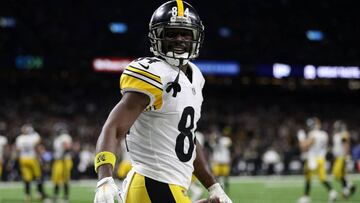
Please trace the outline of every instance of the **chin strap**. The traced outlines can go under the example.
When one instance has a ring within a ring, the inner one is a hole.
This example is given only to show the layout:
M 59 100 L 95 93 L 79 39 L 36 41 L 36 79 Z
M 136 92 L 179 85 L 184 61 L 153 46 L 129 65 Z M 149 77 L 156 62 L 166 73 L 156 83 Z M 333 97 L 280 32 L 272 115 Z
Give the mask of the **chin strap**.
M 178 84 L 180 72 L 181 71 L 179 67 L 179 70 L 177 76 L 173 82 L 169 82 L 167 83 L 168 87 L 167 86 L 166 91 L 168 94 L 171 90 L 172 89 L 173 89 L 173 93 L 172 96 L 175 97 L 177 96 L 177 93 L 181 91 L 181 87 L 179 83 Z
M 178 69 L 178 73 L 174 81 L 173 82 L 169 82 L 167 83 L 168 87 L 166 88 L 166 92 L 169 93 L 173 88 L 173 92 L 172 96 L 175 97 L 177 96 L 177 93 L 181 91 L 181 87 L 178 81 L 179 81 L 180 72 L 181 70 L 179 65 Z M 184 63 L 183 62 L 183 59 L 179 59 L 180 64 Z

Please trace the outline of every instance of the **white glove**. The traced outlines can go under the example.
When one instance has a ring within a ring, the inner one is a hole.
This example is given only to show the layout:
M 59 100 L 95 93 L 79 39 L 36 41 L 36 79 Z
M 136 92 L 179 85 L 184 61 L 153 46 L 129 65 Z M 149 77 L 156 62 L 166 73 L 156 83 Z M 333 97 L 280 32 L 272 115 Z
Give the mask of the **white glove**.
M 232 201 L 226 194 L 219 183 L 216 183 L 214 184 L 208 188 L 209 193 L 210 195 L 210 199 L 214 198 L 218 198 L 220 203 L 232 203 Z
M 95 193 L 94 203 L 114 203 L 114 199 L 116 199 L 118 203 L 124 203 L 124 202 L 121 198 L 120 192 L 121 192 L 117 185 L 115 183 L 113 178 L 111 177 L 107 177 L 102 179 L 97 183 L 96 195 Z

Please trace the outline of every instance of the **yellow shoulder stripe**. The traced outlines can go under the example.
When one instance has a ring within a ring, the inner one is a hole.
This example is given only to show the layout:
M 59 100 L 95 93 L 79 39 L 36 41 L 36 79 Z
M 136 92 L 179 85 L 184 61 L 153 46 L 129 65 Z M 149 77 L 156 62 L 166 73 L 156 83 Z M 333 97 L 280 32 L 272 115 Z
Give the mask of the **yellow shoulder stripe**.
M 147 81 L 135 76 L 125 73 L 123 73 L 122 76 L 123 78 L 123 74 L 125 79 L 125 77 L 129 77 L 133 78 L 131 80 L 129 79 L 125 80 L 131 83 L 129 84 L 138 84 L 139 81 L 142 81 L 142 83 L 145 83 L 154 87 L 155 88 L 159 89 L 161 92 L 162 90 L 163 89 L 155 85 L 150 82 Z M 125 85 L 128 86 L 132 86 L 130 85 Z M 123 89 L 122 87 L 121 89 Z M 134 82 L 135 81 L 137 82 Z
M 120 88 L 123 90 L 129 89 L 130 90 L 135 90 L 146 93 L 153 96 L 154 100 L 152 106 L 156 109 L 160 109 L 162 105 L 162 89 L 148 82 L 141 79 L 125 73 L 123 73 L 120 79 Z
M 177 5 L 178 9 L 178 15 L 179 17 L 183 17 L 184 15 L 184 10 L 183 1 L 181 0 L 176 0 Z
M 129 71 L 137 73 L 155 81 L 159 83 L 159 84 L 163 84 L 161 82 L 161 78 L 158 76 L 149 72 L 140 69 L 132 66 L 128 66 L 126 69 L 126 70 L 130 70 Z

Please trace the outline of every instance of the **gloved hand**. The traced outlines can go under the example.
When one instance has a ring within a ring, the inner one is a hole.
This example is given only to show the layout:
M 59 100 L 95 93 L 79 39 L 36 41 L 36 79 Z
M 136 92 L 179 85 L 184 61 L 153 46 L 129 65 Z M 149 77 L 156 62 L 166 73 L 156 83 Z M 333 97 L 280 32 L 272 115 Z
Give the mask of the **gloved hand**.
M 116 199 L 118 203 L 124 203 L 124 202 L 121 197 L 120 193 L 120 189 L 118 187 L 115 183 L 113 178 L 111 177 L 107 177 L 102 179 L 97 183 L 96 195 L 95 193 L 94 203 L 112 203 L 116 202 L 113 200 Z
M 210 195 L 210 199 L 214 199 L 218 198 L 219 202 L 222 203 L 232 203 L 231 199 L 228 197 L 224 191 L 219 183 L 216 183 L 214 184 L 208 188 L 209 193 Z

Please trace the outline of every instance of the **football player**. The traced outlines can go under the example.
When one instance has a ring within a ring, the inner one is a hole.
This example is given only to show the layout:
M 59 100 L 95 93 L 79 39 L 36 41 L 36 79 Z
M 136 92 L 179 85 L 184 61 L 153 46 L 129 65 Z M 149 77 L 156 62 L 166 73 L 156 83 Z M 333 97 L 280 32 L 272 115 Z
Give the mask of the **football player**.
M 19 162 L 20 166 L 21 174 L 25 187 L 25 201 L 27 202 L 31 201 L 31 192 L 30 185 L 31 181 L 36 180 L 37 184 L 37 190 L 42 200 L 46 198 L 45 192 L 44 194 L 41 169 L 39 161 L 38 152 L 38 148 L 41 140 L 40 136 L 33 128 L 30 124 L 26 124 L 21 127 L 21 133 L 16 139 L 16 147 L 19 153 Z
M 64 192 L 64 197 L 65 201 L 68 201 L 69 195 L 69 184 L 72 166 L 73 166 L 71 153 L 72 145 L 72 138 L 65 129 L 60 129 L 58 135 L 53 142 L 54 156 L 54 160 L 52 166 L 51 180 L 52 180 L 54 187 L 54 199 L 58 198 L 60 186 L 63 186 Z
M 212 134 L 216 136 L 212 145 L 213 152 L 212 153 L 212 168 L 213 174 L 222 182 L 227 192 L 229 188 L 229 182 L 228 182 L 230 171 L 231 158 L 230 149 L 232 142 L 230 138 L 216 133 Z
M 216 198 L 222 203 L 233 203 L 211 173 L 202 153 L 202 149 L 194 135 L 201 112 L 201 107 L 203 99 L 202 90 L 205 80 L 198 67 L 189 61 L 198 56 L 203 39 L 203 33 L 204 27 L 195 9 L 189 4 L 180 0 L 171 0 L 162 5 L 153 13 L 149 26 L 149 36 L 151 44 L 151 50 L 156 57 L 140 58 L 130 63 L 122 75 L 120 81 L 120 86 L 123 96 L 119 103 L 114 107 L 103 127 L 97 142 L 97 154 L 95 158 L 95 170 L 97 171 L 99 180 L 94 202 L 113 202 L 114 198 L 120 199 L 118 195 L 118 190 L 112 177 L 116 157 L 114 153 L 127 132 L 126 139 L 132 163 L 132 168 L 124 182 L 121 196 L 126 203 L 155 203 L 164 202 L 190 203 L 191 201 L 187 193 L 193 173 L 209 191 L 211 198 Z
M 193 175 L 191 184 L 189 188 L 189 193 L 192 201 L 195 201 L 199 199 L 203 194 L 203 187 L 202 187 L 200 182 L 199 181 L 196 177 L 197 176 Z M 197 140 L 200 145 L 203 146 L 205 141 L 204 138 L 205 140 L 203 133 L 197 131 L 195 132 L 196 138 Z
M 325 156 L 326 156 L 328 144 L 328 135 L 326 131 L 321 130 L 321 122 L 317 117 L 313 118 L 307 119 L 306 123 L 310 131 L 309 131 L 307 135 L 302 130 L 297 135 L 301 151 L 305 153 L 305 163 L 304 167 L 305 183 L 305 187 L 304 196 L 299 199 L 299 203 L 307 203 L 311 200 L 309 196 L 311 188 L 311 183 L 312 175 L 315 174 L 319 177 L 320 182 L 325 186 L 328 191 L 328 198 L 329 202 L 334 202 L 337 198 L 337 193 L 332 187 L 327 179 L 326 166 L 325 167 L 326 161 Z
M 7 143 L 7 138 L 4 136 L 0 135 L 0 182 L 2 178 L 3 162 L 3 153 L 5 146 Z
M 338 120 L 334 122 L 333 129 L 334 127 L 334 133 L 332 138 L 333 140 L 332 152 L 334 156 L 335 159 L 333 164 L 332 171 L 333 176 L 337 181 L 341 182 L 342 186 L 343 189 L 342 194 L 345 198 L 347 198 L 355 192 L 355 185 L 353 185 L 348 179 L 347 181 L 346 172 L 346 162 L 350 157 L 350 137 L 346 125 L 343 121 Z

